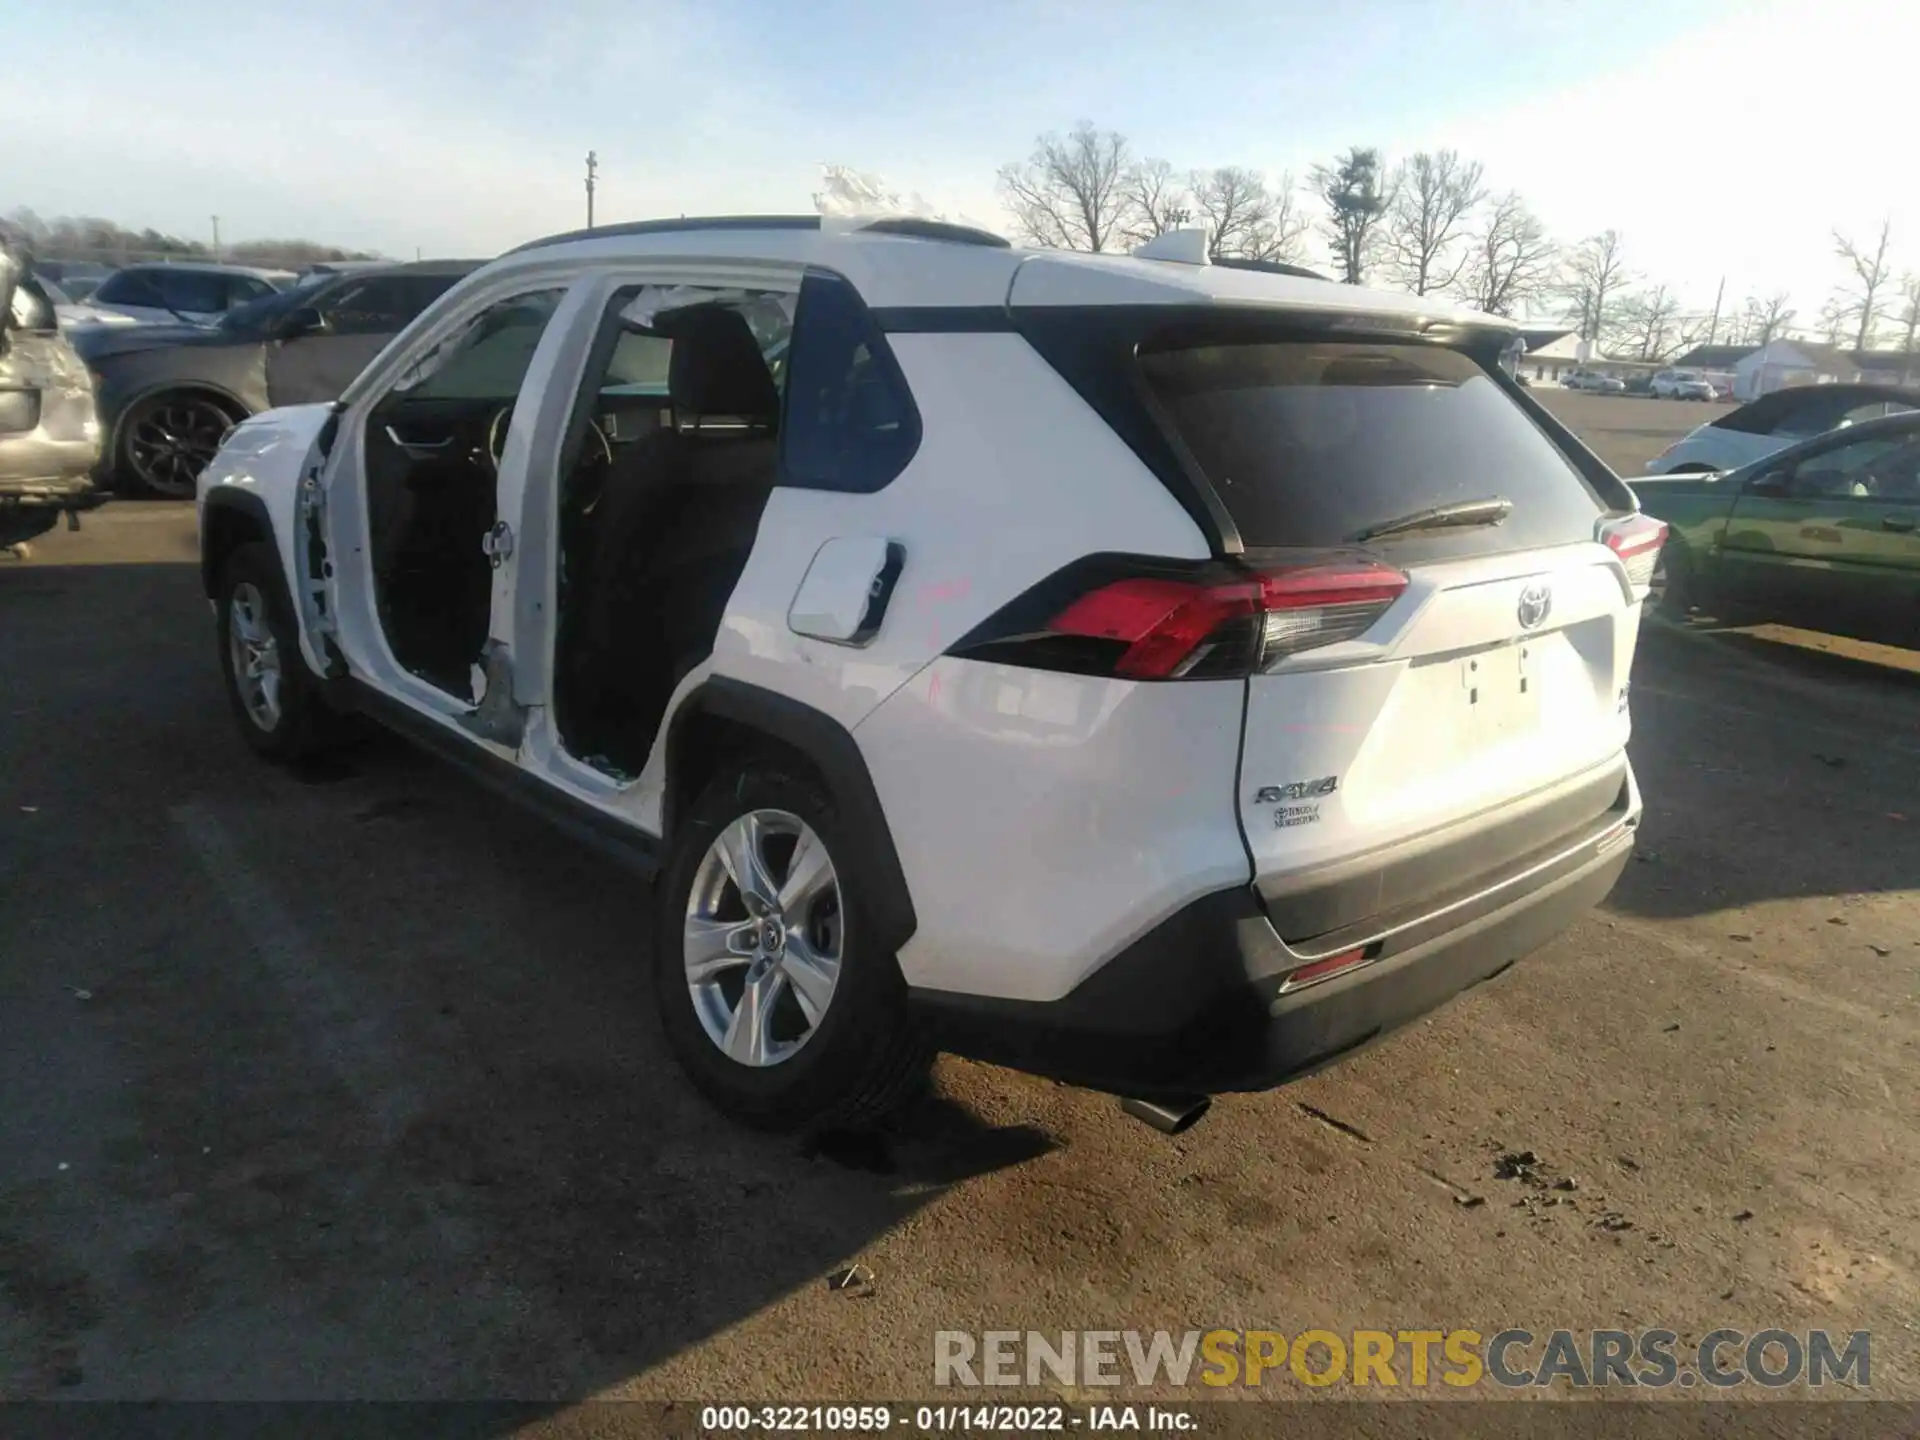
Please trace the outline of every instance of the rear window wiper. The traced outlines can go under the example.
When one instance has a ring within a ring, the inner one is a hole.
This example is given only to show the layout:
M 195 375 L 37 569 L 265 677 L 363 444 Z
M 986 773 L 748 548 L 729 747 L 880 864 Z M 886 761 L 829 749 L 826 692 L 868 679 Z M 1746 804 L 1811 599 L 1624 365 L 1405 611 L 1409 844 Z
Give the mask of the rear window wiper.
M 1513 510 L 1513 502 L 1504 496 L 1495 495 L 1486 497 L 1426 508 L 1367 527 L 1354 535 L 1351 541 L 1358 543 L 1390 535 L 1433 529 L 1501 524 Z

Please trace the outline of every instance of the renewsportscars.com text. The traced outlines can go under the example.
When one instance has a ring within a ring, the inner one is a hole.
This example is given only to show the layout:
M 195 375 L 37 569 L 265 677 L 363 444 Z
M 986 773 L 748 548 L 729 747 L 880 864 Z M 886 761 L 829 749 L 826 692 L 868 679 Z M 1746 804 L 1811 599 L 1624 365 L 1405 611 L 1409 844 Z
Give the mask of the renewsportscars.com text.
M 1246 1331 L 939 1331 L 934 1335 L 934 1383 L 943 1386 L 1136 1385 L 1225 1387 L 1276 1384 L 1400 1388 L 1497 1386 L 1503 1388 L 1696 1388 L 1819 1386 L 1836 1381 L 1865 1389 L 1871 1385 L 1871 1332 L 1792 1331 L 1772 1328 L 1749 1332 L 1723 1327 L 1688 1345 L 1667 1329 L 1533 1332 L 1512 1328 L 1487 1334 L 1469 1329 Z

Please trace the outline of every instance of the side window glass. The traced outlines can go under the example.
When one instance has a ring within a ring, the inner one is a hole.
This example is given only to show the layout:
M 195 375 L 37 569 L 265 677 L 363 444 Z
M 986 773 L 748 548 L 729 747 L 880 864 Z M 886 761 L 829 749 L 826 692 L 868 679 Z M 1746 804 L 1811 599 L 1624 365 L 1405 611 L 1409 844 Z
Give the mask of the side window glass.
M 225 308 L 229 309 L 275 293 L 274 289 L 264 281 L 248 276 L 230 276 L 227 282 L 227 303 Z
M 1830 399 L 1817 398 L 1795 406 L 1775 424 L 1771 433 L 1780 437 L 1807 438 L 1824 433 L 1840 424 L 1843 414 L 1838 404 Z
M 809 273 L 801 286 L 790 351 L 786 358 L 787 395 L 782 444 L 782 483 L 807 488 L 867 493 L 883 488 L 905 468 L 920 444 L 921 425 L 911 394 L 873 315 L 847 281 L 826 273 Z
M 489 307 L 418 360 L 400 378 L 394 393 L 409 400 L 492 400 L 507 404 L 516 398 L 540 339 L 566 291 L 554 288 L 509 298 Z
M 227 307 L 225 276 L 182 271 L 162 272 L 157 276 L 157 284 L 162 298 L 161 303 L 168 308 L 187 313 L 206 314 L 223 313 Z
M 97 291 L 95 298 L 102 303 L 150 307 L 159 307 L 164 304 L 159 291 L 154 285 L 149 272 L 128 270 L 109 277 Z
M 1901 447 L 1894 439 L 1874 439 L 1838 446 L 1803 460 L 1796 469 L 1792 488 L 1794 494 L 1828 498 L 1867 498 L 1874 493 L 1870 480 L 1873 463 Z
M 1914 443 L 1873 465 L 1873 489 L 1876 498 L 1896 500 L 1909 503 L 1920 502 L 1920 443 Z
M 322 301 L 318 306 L 332 333 L 344 335 L 373 335 L 397 333 L 411 317 L 405 313 L 405 297 L 400 282 L 390 279 L 374 279 L 340 287 Z

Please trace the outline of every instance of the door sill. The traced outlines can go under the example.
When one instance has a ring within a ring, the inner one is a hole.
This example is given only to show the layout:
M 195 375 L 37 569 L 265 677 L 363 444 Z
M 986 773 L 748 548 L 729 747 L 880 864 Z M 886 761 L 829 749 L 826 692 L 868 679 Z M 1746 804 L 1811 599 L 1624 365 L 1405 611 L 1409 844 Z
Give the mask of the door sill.
M 563 791 L 548 780 L 491 751 L 462 732 L 439 723 L 356 677 L 340 683 L 346 704 L 470 775 L 489 789 L 542 816 L 560 830 L 651 880 L 657 874 L 663 861 L 663 845 L 647 832 Z

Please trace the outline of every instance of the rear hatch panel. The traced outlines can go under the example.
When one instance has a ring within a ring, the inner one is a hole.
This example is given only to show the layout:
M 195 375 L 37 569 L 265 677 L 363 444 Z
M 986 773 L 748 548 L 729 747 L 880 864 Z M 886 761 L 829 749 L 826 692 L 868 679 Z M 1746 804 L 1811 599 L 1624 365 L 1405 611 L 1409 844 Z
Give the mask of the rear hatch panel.
M 1613 805 L 1621 788 L 1629 722 L 1626 684 L 1636 631 L 1617 567 L 1603 545 L 1583 544 L 1550 551 L 1414 568 L 1407 593 L 1360 641 L 1298 656 L 1249 681 L 1239 814 L 1260 887 L 1283 939 L 1304 941 L 1398 906 L 1445 893 L 1582 827 Z M 1548 612 L 1530 628 L 1518 618 L 1545 603 Z
M 1498 365 L 1509 333 L 1456 318 L 1432 324 L 1399 310 L 1376 315 L 1176 306 L 1018 307 L 1015 317 L 1023 332 L 1176 494 L 1200 497 L 1189 512 L 1214 518 L 1218 547 L 1258 571 L 1317 555 L 1394 567 L 1408 586 L 1360 635 L 1258 661 L 1248 679 L 1237 812 L 1258 887 L 1284 940 L 1306 944 L 1470 888 L 1602 823 L 1626 795 L 1627 684 L 1639 607 L 1622 562 L 1599 540 L 1605 523 L 1634 504 L 1615 476 L 1511 384 Z M 1445 507 L 1482 516 L 1472 523 L 1406 522 Z

